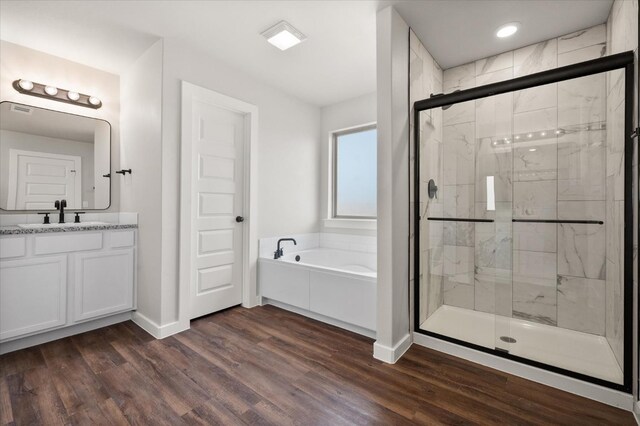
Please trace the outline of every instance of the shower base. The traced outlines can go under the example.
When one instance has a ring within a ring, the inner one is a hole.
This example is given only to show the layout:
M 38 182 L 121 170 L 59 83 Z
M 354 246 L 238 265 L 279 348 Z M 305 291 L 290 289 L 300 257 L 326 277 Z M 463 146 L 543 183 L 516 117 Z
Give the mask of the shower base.
M 426 321 L 421 324 L 420 329 L 439 334 L 492 349 L 496 348 L 507 349 L 510 354 L 619 384 L 623 384 L 623 373 L 605 337 L 536 323 L 524 320 L 500 316 L 447 305 L 442 305 Z M 515 339 L 515 343 L 504 342 L 511 339 Z

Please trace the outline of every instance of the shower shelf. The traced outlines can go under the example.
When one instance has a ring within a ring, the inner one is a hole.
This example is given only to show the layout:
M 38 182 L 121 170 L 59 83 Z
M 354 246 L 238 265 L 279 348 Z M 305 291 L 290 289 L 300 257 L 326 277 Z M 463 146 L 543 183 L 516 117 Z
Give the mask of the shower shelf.
M 571 224 L 597 224 L 601 225 L 605 222 L 596 220 L 555 220 L 533 219 L 512 219 L 512 222 L 517 222 L 540 223 L 557 223 L 564 224 L 562 223 Z
M 443 221 L 464 222 L 483 222 L 487 223 L 494 222 L 494 220 L 492 219 L 484 219 L 462 218 L 452 218 L 432 217 L 428 217 L 427 220 L 436 221 Z

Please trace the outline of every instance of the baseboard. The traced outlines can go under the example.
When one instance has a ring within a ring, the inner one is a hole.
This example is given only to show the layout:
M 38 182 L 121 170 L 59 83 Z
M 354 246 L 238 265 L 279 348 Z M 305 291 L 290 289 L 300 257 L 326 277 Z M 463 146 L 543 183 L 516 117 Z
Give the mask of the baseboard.
M 356 325 L 351 324 L 332 318 L 290 305 L 263 297 L 261 301 L 263 305 L 269 304 L 288 311 L 325 323 L 365 336 L 370 338 L 375 339 L 376 335 L 375 331 L 370 330 Z
M 640 425 L 640 403 L 639 401 L 635 401 L 634 405 L 633 403 L 633 408 L 632 412 L 635 420 L 638 425 Z
M 115 324 L 133 319 L 131 311 L 122 313 L 93 320 L 38 334 L 0 343 L 0 355 L 34 346 L 74 335 L 79 334 Z
M 590 383 L 510 360 L 448 342 L 418 333 L 414 333 L 413 338 L 416 344 L 441 352 L 445 353 L 501 371 L 552 387 L 581 396 L 629 411 L 633 410 L 634 406 L 633 395 Z
M 412 342 L 411 334 L 408 333 L 394 347 L 391 347 L 383 345 L 377 341 L 374 344 L 374 352 L 373 354 L 374 358 L 390 364 L 396 363 L 402 356 L 411 346 Z
M 156 323 L 144 315 L 138 312 L 135 312 L 132 319 L 138 326 L 157 339 L 162 339 L 181 332 L 189 329 L 190 327 L 189 323 L 185 324 L 179 321 L 172 322 L 161 326 Z

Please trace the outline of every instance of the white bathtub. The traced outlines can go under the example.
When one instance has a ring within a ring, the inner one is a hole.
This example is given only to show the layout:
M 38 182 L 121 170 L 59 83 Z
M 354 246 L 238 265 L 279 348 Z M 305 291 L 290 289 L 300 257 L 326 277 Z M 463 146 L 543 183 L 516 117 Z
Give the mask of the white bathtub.
M 322 248 L 316 248 L 288 253 L 278 260 L 266 257 L 259 258 L 258 275 L 258 282 L 263 302 L 275 305 L 371 337 L 375 337 L 376 319 L 376 253 Z
M 377 259 L 375 253 L 370 253 L 333 249 L 317 248 L 308 250 L 285 254 L 280 260 L 286 262 L 322 269 L 329 271 L 351 274 L 366 277 L 376 278 Z

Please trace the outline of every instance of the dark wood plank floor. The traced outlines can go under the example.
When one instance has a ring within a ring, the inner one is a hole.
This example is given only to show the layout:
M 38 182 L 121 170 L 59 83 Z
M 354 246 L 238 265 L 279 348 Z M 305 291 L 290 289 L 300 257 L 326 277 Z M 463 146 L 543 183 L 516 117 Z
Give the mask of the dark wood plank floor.
M 387 365 L 372 359 L 372 340 L 272 307 L 267 306 L 251 309 L 235 308 L 192 322 L 192 330 L 161 340 L 155 340 L 131 322 L 124 323 L 17 352 L 0 357 L 0 424 L 7 424 L 276 424 L 323 425 L 480 424 L 559 424 L 576 425 L 599 424 L 635 424 L 630 413 L 414 345 L 396 365 Z

